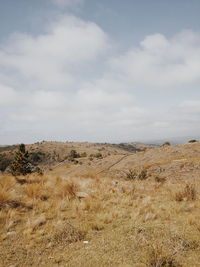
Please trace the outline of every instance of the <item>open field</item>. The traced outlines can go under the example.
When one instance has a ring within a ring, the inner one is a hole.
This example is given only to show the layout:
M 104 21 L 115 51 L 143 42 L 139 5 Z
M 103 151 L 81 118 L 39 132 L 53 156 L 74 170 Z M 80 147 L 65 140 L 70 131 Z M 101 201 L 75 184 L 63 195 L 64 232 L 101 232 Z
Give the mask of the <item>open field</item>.
M 0 175 L 0 266 L 4 267 L 11 266 L 38 266 L 42 267 L 53 266 L 83 266 L 87 267 L 100 266 L 149 266 L 156 267 L 167 266 L 171 267 L 186 266 L 200 266 L 200 143 L 160 147 L 148 149 L 144 151 L 133 153 L 108 144 L 70 143 L 46 143 L 39 145 L 29 145 L 28 150 L 38 150 L 53 153 L 64 159 L 71 149 L 75 149 L 80 153 L 86 152 L 88 157 L 78 159 L 78 164 L 67 161 L 61 161 L 51 166 L 46 167 L 43 175 L 33 174 L 15 177 L 5 173 Z M 88 156 L 98 152 L 102 152 L 103 158 L 90 158 Z

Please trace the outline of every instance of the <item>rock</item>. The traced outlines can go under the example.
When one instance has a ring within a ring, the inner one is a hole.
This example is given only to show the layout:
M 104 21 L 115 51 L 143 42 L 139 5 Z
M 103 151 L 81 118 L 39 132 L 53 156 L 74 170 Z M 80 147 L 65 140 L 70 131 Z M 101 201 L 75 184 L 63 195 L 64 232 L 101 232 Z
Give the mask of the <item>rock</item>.
M 16 231 L 10 231 L 12 232 L 7 232 L 7 235 L 16 235 Z

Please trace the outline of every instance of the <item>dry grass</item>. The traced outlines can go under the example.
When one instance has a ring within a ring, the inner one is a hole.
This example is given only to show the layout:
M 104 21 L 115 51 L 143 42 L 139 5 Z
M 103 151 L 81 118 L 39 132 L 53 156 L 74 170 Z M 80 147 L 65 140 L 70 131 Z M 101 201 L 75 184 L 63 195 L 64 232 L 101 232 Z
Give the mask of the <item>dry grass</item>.
M 63 244 L 68 244 L 80 241 L 84 239 L 85 235 L 86 234 L 82 231 L 78 230 L 73 226 L 69 224 L 67 224 L 60 229 L 56 231 L 53 235 L 51 240 L 57 245 L 60 244 L 65 243 Z
M 56 197 L 61 198 L 59 199 L 63 199 L 67 198 L 69 200 L 75 199 L 76 197 L 77 192 L 79 191 L 79 185 L 72 181 L 62 181 L 64 182 L 60 182 L 60 184 L 57 183 L 56 193 Z
M 173 255 L 169 254 L 166 253 L 166 248 L 158 247 L 159 246 L 154 246 L 149 252 L 149 259 L 148 266 L 151 267 L 181 267 L 181 266 L 175 259 Z
M 200 258 L 199 250 L 200 244 L 200 218 L 199 214 L 200 204 L 199 200 L 200 178 L 197 172 L 187 171 L 183 172 L 184 168 L 188 168 L 188 162 L 184 163 L 186 167 L 180 168 L 179 179 L 171 175 L 167 176 L 168 170 L 162 167 L 159 176 L 149 163 L 147 180 L 122 177 L 116 174 L 127 172 L 132 161 L 132 156 L 123 163 L 127 168 L 110 170 L 104 173 L 96 175 L 99 162 L 95 163 L 93 169 L 87 162 L 80 166 L 71 166 L 69 171 L 69 166 L 63 165 L 50 172 L 46 172 L 43 176 L 33 175 L 17 178 L 27 180 L 21 184 L 12 177 L 5 175 L 0 176 L 0 265 L 5 266 L 15 265 L 20 266 L 79 266 L 150 266 L 154 267 L 165 266 L 174 267 L 199 266 Z M 137 157 L 151 157 L 152 153 L 147 151 Z M 110 161 L 106 159 L 107 166 L 113 164 L 113 157 Z M 167 158 L 167 164 L 174 161 Z M 170 150 L 175 148 L 166 148 L 167 154 Z M 138 170 L 142 169 L 140 164 Z
M 184 200 L 189 201 L 193 201 L 197 199 L 197 193 L 196 188 L 194 184 L 187 184 L 184 188 L 184 189 L 180 191 L 175 194 L 175 200 L 178 201 L 182 201 Z

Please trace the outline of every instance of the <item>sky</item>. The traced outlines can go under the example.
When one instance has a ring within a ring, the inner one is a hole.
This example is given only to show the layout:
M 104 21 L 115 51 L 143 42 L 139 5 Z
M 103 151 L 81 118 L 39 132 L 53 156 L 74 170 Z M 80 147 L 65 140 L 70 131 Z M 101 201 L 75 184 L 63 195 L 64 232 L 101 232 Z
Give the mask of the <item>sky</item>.
M 43 140 L 56 141 L 127 142 L 141 141 L 145 142 L 156 140 L 170 140 L 174 138 L 200 138 L 200 22 L 199 18 L 200 8 L 200 0 L 100 0 L 5 0 L 0 0 L 0 144 L 31 143 Z

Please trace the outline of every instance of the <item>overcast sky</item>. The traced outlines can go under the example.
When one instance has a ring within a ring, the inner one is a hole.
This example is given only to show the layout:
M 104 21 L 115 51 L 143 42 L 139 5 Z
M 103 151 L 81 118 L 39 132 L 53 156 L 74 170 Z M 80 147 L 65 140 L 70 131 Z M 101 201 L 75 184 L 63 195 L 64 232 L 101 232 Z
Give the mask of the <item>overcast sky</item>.
M 44 140 L 115 142 L 136 141 L 144 141 L 188 136 L 193 137 L 200 136 L 200 0 L 192 0 L 91 0 L 0 0 L 0 144 L 27 143 Z

